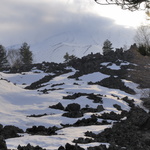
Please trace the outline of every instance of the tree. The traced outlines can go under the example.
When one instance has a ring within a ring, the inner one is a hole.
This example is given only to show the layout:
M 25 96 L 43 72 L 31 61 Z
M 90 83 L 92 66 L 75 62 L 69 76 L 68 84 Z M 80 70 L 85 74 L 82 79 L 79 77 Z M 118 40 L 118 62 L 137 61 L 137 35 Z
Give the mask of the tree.
M 20 52 L 21 58 L 22 63 L 28 65 L 28 64 L 32 64 L 33 60 L 33 55 L 31 51 L 30 52 L 30 47 L 27 43 L 23 43 L 20 49 L 19 48 Z
M 69 55 L 67 51 L 66 54 L 64 56 L 65 62 L 69 62 L 71 60 L 77 58 L 73 55 Z
M 8 51 L 7 58 L 9 63 L 11 67 L 15 67 L 18 68 L 23 64 L 21 60 L 21 58 L 20 51 L 18 50 L 12 49 Z
M 94 0 L 95 2 L 101 5 L 117 5 L 121 7 L 123 9 L 127 9 L 133 11 L 140 9 L 142 4 L 144 5 L 144 8 L 143 9 L 147 11 L 150 7 L 150 0 Z
M 8 64 L 6 52 L 5 48 L 1 45 L 0 46 L 0 70 L 1 70 L 7 66 L 8 66 Z
M 150 27 L 148 26 L 142 26 L 144 25 L 141 26 L 138 28 L 135 36 L 134 39 L 138 47 L 139 52 L 143 55 L 150 55 Z
M 105 55 L 112 51 L 113 47 L 112 48 L 112 44 L 108 39 L 106 40 L 105 40 L 103 44 L 103 49 L 102 47 L 103 51 L 103 55 Z

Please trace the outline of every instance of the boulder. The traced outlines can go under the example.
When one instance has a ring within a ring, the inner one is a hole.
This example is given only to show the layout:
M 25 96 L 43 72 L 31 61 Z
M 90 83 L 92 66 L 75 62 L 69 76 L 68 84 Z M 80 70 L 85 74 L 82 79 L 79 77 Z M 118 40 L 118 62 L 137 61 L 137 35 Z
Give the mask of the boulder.
M 71 103 L 73 104 L 68 104 L 65 110 L 71 112 L 76 112 L 80 111 L 80 108 L 81 110 L 80 104 L 76 103 Z
M 50 106 L 48 107 L 50 108 L 62 110 L 64 110 L 64 106 L 59 102 L 58 104 Z

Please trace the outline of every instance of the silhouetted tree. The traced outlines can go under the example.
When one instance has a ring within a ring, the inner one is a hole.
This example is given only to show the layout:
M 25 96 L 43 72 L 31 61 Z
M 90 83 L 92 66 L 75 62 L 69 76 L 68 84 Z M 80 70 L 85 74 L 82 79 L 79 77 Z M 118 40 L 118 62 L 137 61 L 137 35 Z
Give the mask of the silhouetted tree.
M 69 62 L 71 60 L 77 58 L 73 55 L 69 55 L 67 51 L 66 54 L 64 56 L 65 62 Z
M 7 55 L 6 57 L 6 52 L 5 48 L 1 45 L 0 46 L 0 70 L 1 70 L 7 66 L 8 66 Z
M 30 52 L 30 47 L 27 43 L 23 43 L 20 49 L 18 50 L 20 50 L 21 60 L 23 64 L 32 64 L 33 60 L 33 55 L 31 51 Z
M 106 40 L 105 40 L 103 44 L 103 49 L 102 47 L 103 51 L 103 55 L 105 55 L 112 51 L 113 47 L 112 48 L 112 44 L 108 39 Z

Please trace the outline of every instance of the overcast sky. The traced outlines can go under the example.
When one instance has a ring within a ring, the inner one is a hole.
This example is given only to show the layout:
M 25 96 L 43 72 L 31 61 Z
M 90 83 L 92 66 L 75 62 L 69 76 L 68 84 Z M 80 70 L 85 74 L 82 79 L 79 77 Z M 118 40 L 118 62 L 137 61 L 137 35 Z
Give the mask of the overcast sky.
M 70 32 L 73 34 L 78 34 L 79 37 L 81 33 L 83 37 L 88 35 L 99 36 L 103 37 L 103 41 L 106 38 L 110 38 L 116 40 L 124 37 L 124 44 L 128 43 L 128 40 L 131 40 L 134 34 L 134 29 L 143 22 L 144 17 L 144 13 L 138 12 L 134 12 L 124 11 L 115 6 L 101 6 L 95 3 L 94 0 L 1 0 L 0 11 L 1 9 L 0 18 L 0 43 L 5 46 L 11 46 L 9 45 L 19 44 L 23 42 L 27 42 L 30 44 L 36 43 L 48 38 L 48 37 L 64 32 Z

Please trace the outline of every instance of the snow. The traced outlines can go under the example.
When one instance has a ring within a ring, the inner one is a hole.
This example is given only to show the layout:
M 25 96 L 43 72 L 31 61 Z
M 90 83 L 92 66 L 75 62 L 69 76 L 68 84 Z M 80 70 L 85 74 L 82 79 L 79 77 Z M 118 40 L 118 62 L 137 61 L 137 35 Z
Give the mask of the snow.
M 55 150 L 62 145 L 64 146 L 65 143 L 70 143 L 74 145 L 74 143 L 72 143 L 73 140 L 78 138 L 79 137 L 85 137 L 84 134 L 84 132 L 88 131 L 99 132 L 103 131 L 106 128 L 110 127 L 110 125 L 97 126 L 93 125 L 94 126 L 84 127 L 75 127 L 65 128 L 61 130 L 57 131 L 57 134 L 59 135 L 47 136 L 40 136 L 36 135 L 32 136 L 27 134 L 26 133 L 23 137 L 19 138 L 8 139 L 6 142 L 7 142 L 8 147 L 15 148 L 19 145 L 17 144 L 20 143 L 20 145 L 27 145 L 29 142 L 30 140 L 31 145 L 32 145 L 36 146 L 38 141 L 38 145 L 40 145 L 42 147 L 47 149 L 48 150 Z M 90 143 L 91 146 L 100 145 L 100 143 L 99 143 Z M 87 148 L 89 145 L 89 144 L 87 144 L 83 146 L 85 147 L 83 148 Z M 107 143 L 104 144 L 108 145 Z
M 91 82 L 89 81 L 95 82 L 100 81 L 105 78 L 110 77 L 107 75 L 103 74 L 99 72 L 95 72 L 90 74 L 84 75 L 81 77 L 78 78 L 81 80 L 83 80 L 87 82 Z
M 97 72 L 86 75 L 81 76 L 78 80 L 66 78 L 69 76 L 74 74 L 76 70 L 72 69 L 72 72 L 61 75 L 54 78 L 45 84 L 47 85 L 36 90 L 28 90 L 23 88 L 26 86 L 21 84 L 25 83 L 27 86 L 49 74 L 39 71 L 35 74 L 35 70 L 27 73 L 27 72 L 20 74 L 8 74 L 0 72 L 1 79 L 3 78 L 0 82 L 0 116 L 1 124 L 6 125 L 14 125 L 24 130 L 35 125 L 42 125 L 46 127 L 50 127 L 54 126 L 61 127 L 60 123 L 61 124 L 71 124 L 75 123 L 78 119 L 89 118 L 93 113 L 86 113 L 83 117 L 79 118 L 66 118 L 61 115 L 66 111 L 52 109 L 48 107 L 54 105 L 60 101 L 65 108 L 68 104 L 75 103 L 79 103 L 82 109 L 88 105 L 93 108 L 95 108 L 101 103 L 95 103 L 91 100 L 89 100 L 86 96 L 82 96 L 74 100 L 62 99 L 62 97 L 69 94 L 73 94 L 78 92 L 83 93 L 90 93 L 106 95 L 105 97 L 102 97 L 104 110 L 105 111 L 97 113 L 99 115 L 105 112 L 113 111 L 116 113 L 121 113 L 117 109 L 113 107 L 114 103 L 120 105 L 122 109 L 126 110 L 130 109 L 126 102 L 117 99 L 117 97 L 112 96 L 112 94 L 117 96 L 121 98 L 127 96 L 130 98 L 135 98 L 137 105 L 140 105 L 139 94 L 133 95 L 128 94 L 122 91 L 114 89 L 110 89 L 97 85 L 88 85 L 87 82 L 91 81 L 96 82 L 108 77 L 107 75 Z M 99 126 L 91 125 L 93 126 L 77 127 L 70 127 L 61 129 L 57 131 L 58 135 L 46 136 L 41 136 L 24 134 L 22 137 L 10 139 L 7 139 L 6 142 L 9 149 L 16 149 L 18 145 L 25 145 L 29 143 L 32 145 L 38 145 L 49 150 L 53 150 L 58 149 L 58 147 L 62 145 L 64 146 L 67 142 L 72 144 L 73 139 L 76 139 L 80 137 L 85 137 L 84 133 L 87 131 L 92 131 L 98 133 L 102 131 L 106 128 L 111 127 L 111 125 L 103 125 Z M 48 94 L 43 94 L 37 90 L 50 89 L 53 84 L 59 84 L 64 82 L 64 84 L 56 86 L 56 88 L 62 88 L 61 90 L 49 91 L 48 90 Z M 133 83 L 126 80 L 123 80 L 127 86 L 131 88 L 132 86 L 134 90 L 138 90 L 137 85 Z M 89 144 L 81 144 L 82 147 L 86 148 L 91 145 L 98 145 L 101 143 L 91 143 Z M 41 117 L 26 117 L 32 115 L 44 114 L 45 113 L 48 115 Z M 115 68 L 117 66 L 113 65 L 111 67 Z M 78 85 L 73 84 L 78 82 Z M 109 143 L 104 143 L 107 145 Z
M 115 65 L 117 64 L 112 64 L 112 65 L 107 67 L 107 68 L 115 70 L 117 70 L 121 69 L 120 66 Z
M 75 56 L 80 58 L 88 54 L 93 53 L 102 52 L 102 47 L 100 43 L 96 42 L 95 38 L 91 37 L 91 35 L 84 33 L 79 32 L 78 34 L 74 35 L 74 33 L 70 32 L 64 32 L 62 33 L 53 35 L 46 39 L 40 42 L 35 44 L 36 45 L 31 45 L 31 47 L 30 47 L 33 52 L 35 60 L 35 62 L 42 62 L 44 61 L 62 63 L 64 60 L 64 58 L 63 58 L 67 51 L 69 54 L 70 55 L 75 55 Z M 85 35 L 80 35 L 83 34 Z
M 117 70 L 121 69 L 121 66 L 125 65 L 129 65 L 131 63 L 124 61 L 124 62 L 120 60 L 118 60 L 120 63 L 120 65 L 116 65 L 115 63 L 105 62 L 100 64 L 103 66 L 107 66 L 106 67 L 113 70 Z

